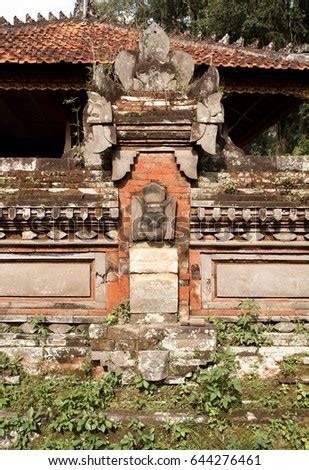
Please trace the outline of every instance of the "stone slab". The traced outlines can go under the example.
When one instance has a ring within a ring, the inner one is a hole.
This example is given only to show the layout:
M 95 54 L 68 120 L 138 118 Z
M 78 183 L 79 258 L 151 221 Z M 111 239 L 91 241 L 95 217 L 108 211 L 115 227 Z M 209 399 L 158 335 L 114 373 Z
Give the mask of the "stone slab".
M 158 247 L 154 248 L 150 247 L 134 247 L 130 249 L 130 273 L 178 273 L 178 256 L 176 248 L 166 247 Z
M 90 297 L 90 264 L 77 262 L 71 263 L 66 262 L 30 261 L 14 262 L 7 261 L 1 262 L 0 269 L 0 296 L 7 297 Z
M 309 264 L 299 263 L 292 263 L 288 264 L 283 262 L 261 263 L 256 262 L 250 263 L 217 263 L 217 274 L 216 291 L 218 297 L 263 298 L 309 298 Z
M 130 279 L 130 303 L 131 313 L 176 313 L 178 309 L 178 278 L 177 274 L 171 273 L 163 273 L 159 274 L 131 274 Z

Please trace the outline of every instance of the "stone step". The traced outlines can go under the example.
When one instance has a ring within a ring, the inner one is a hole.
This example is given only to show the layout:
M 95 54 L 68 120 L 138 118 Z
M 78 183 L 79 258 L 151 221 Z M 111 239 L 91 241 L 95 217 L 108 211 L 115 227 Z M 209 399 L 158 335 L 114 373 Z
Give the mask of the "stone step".
M 135 375 L 142 375 L 145 380 L 154 381 L 165 381 L 169 383 L 182 383 L 199 367 L 205 365 L 209 356 L 216 349 L 216 332 L 214 326 L 210 324 L 201 327 L 189 326 L 182 326 L 178 324 L 161 323 L 161 324 L 142 325 L 133 324 L 117 325 L 109 327 L 105 325 L 95 325 L 89 329 L 91 339 L 92 361 L 99 361 L 102 369 L 122 373 L 123 383 L 131 383 Z
M 205 414 L 197 415 L 191 412 L 180 412 L 176 411 L 166 412 L 156 411 L 152 412 L 148 412 L 125 410 L 120 410 L 116 411 L 112 410 L 106 412 L 107 419 L 122 423 L 128 423 L 135 419 L 142 421 L 145 425 L 164 424 L 169 421 L 177 423 L 185 422 L 187 423 L 202 424 L 207 423 L 209 417 Z M 266 423 L 280 417 L 281 410 L 277 410 L 271 411 L 267 410 L 235 409 L 231 415 L 231 421 L 239 423 L 248 423 L 253 422 L 257 424 L 260 423 Z M 309 410 L 298 410 L 296 414 L 294 409 L 290 409 L 291 413 L 297 422 L 304 425 L 309 423 Z M 9 411 L 0 411 L 0 419 L 14 419 L 17 415 L 16 413 Z

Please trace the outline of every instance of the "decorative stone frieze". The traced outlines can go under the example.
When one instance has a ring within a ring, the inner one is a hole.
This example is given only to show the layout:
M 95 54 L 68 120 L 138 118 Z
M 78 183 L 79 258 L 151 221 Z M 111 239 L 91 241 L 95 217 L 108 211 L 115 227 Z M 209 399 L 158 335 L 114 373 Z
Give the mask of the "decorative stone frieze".
M 212 238 L 222 241 L 228 241 L 234 239 L 251 242 L 264 241 L 275 241 L 288 242 L 308 239 L 309 229 L 308 209 L 304 206 L 294 207 L 289 207 L 285 206 L 281 207 L 275 206 L 261 207 L 248 204 L 230 206 L 224 205 L 214 206 L 211 201 L 200 201 L 192 198 L 191 203 L 191 239 L 196 240 L 210 239 Z
M 81 240 L 91 240 L 114 229 L 117 230 L 119 214 L 118 202 L 114 200 L 114 207 L 93 207 L 89 206 L 85 207 L 80 206 L 46 207 L 48 206 L 37 207 L 33 206 L 29 207 L 8 207 L 4 206 L 0 207 L 0 239 L 4 241 L 12 236 L 18 234 L 20 240 L 37 243 L 38 239 L 50 239 L 54 241 L 59 241 L 71 237 Z

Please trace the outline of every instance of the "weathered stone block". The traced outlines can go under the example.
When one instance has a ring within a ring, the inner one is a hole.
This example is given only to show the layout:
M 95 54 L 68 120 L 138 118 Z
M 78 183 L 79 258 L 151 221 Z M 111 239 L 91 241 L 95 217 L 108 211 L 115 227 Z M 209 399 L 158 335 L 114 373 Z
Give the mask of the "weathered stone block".
M 66 336 L 63 334 L 51 334 L 46 340 L 46 345 L 49 346 L 53 346 L 60 347 L 65 346 L 67 345 L 66 340 Z
M 87 343 L 87 339 L 80 335 L 70 334 L 68 335 L 66 335 L 66 345 L 69 347 L 82 347 L 86 345 Z
M 90 324 L 89 329 L 89 338 L 92 339 L 97 339 L 101 337 L 106 333 L 107 329 L 107 325 L 99 324 Z
M 115 342 L 116 341 L 104 338 L 100 338 L 100 339 L 91 340 L 90 343 L 90 349 L 94 351 L 109 351 L 114 350 Z
M 29 322 L 27 322 L 20 325 L 20 330 L 26 334 L 31 334 L 35 333 L 36 328 L 35 325 Z
M 139 247 L 137 246 L 130 249 L 130 272 L 138 274 L 143 273 L 178 273 L 178 254 L 176 248 L 166 247 L 150 248 L 152 247 Z
M 165 330 L 163 326 L 158 325 L 158 327 L 153 328 L 155 327 L 147 326 L 146 325 L 140 329 L 140 336 L 138 342 L 138 349 L 141 350 L 148 350 L 155 349 L 155 347 L 159 345 L 160 341 L 164 338 L 165 334 Z
M 291 332 L 295 330 L 296 326 L 294 323 L 290 322 L 278 322 L 280 323 L 276 323 L 273 328 L 277 331 L 281 333 L 287 333 Z
M 0 347 L 17 347 L 15 348 L 22 347 L 34 347 L 38 345 L 38 340 L 32 336 L 28 338 L 20 335 L 12 333 L 3 333 L 1 334 L 0 335 Z
M 85 324 L 81 324 L 76 327 L 76 331 L 83 333 L 81 334 L 85 334 L 89 333 L 89 325 Z
M 139 328 L 135 325 L 131 325 L 128 324 L 124 325 L 115 325 L 113 326 L 108 328 L 108 332 L 107 333 L 108 339 L 112 339 L 116 341 L 138 339 L 139 333 Z
M 180 350 L 187 351 L 208 352 L 213 351 L 216 347 L 216 334 L 215 330 L 212 326 L 202 327 L 181 326 L 177 326 L 173 328 L 168 328 L 166 331 L 166 335 L 161 344 L 163 348 L 172 351 L 176 351 Z
M 166 378 L 168 373 L 169 357 L 169 351 L 140 351 L 138 355 L 138 369 L 144 379 L 148 381 L 160 381 Z
M 109 369 L 113 372 L 121 372 L 125 369 L 128 368 L 133 367 L 136 365 L 136 361 L 132 353 L 127 351 L 117 351 L 109 353 L 109 358 L 108 365 Z
M 285 333 L 264 333 L 264 336 L 272 342 L 273 346 L 308 346 L 309 348 L 309 335 L 305 334 Z
M 49 325 L 49 329 L 52 333 L 59 334 L 65 334 L 69 332 L 72 328 L 72 326 L 67 324 L 56 323 L 54 324 Z
M 115 351 L 136 351 L 137 349 L 137 340 L 133 340 L 127 339 L 129 340 L 122 340 L 115 342 L 115 348 L 114 346 Z
M 164 273 L 160 274 L 132 274 L 130 277 L 130 304 L 132 313 L 176 313 L 178 308 L 178 278 L 177 274 L 169 273 Z
M 0 351 L 6 355 L 11 358 L 22 357 L 22 364 L 26 372 L 33 374 L 38 374 L 42 362 L 43 356 L 43 347 L 18 347 L 14 346 L 12 347 L 0 347 Z
M 72 362 L 76 358 L 85 357 L 89 351 L 89 349 L 85 347 L 78 348 L 68 347 L 44 347 L 44 359 L 48 360 L 52 360 L 56 361 L 60 363 L 68 363 Z
M 4 378 L 4 382 L 5 384 L 14 385 L 19 385 L 20 383 L 20 376 L 18 375 L 16 376 L 5 376 Z

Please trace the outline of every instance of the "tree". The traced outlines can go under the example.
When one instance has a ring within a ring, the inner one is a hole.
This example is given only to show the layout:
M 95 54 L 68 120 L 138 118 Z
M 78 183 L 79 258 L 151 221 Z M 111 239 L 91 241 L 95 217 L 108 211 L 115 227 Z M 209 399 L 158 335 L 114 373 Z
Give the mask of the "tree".
M 220 38 L 228 33 L 233 41 L 243 36 L 247 43 L 259 40 L 262 46 L 272 42 L 279 48 L 290 42 L 308 42 L 309 0 L 205 0 L 94 0 L 96 12 L 100 16 L 107 19 L 115 19 L 120 22 L 131 23 L 137 26 L 144 27 L 150 19 L 154 20 L 168 31 L 176 30 L 193 34 L 200 34 L 203 38 L 215 33 Z

